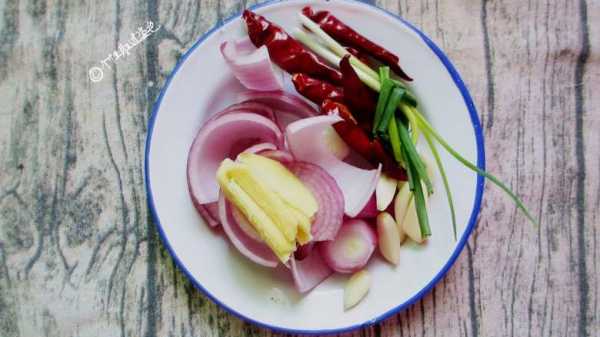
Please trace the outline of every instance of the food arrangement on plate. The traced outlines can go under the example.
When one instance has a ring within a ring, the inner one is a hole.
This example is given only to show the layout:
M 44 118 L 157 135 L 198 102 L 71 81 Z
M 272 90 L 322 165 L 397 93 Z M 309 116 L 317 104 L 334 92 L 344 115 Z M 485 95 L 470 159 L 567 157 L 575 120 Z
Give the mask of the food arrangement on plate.
M 418 98 L 411 92 L 409 83 L 414 80 L 400 66 L 399 57 L 373 42 L 325 10 L 316 11 L 308 5 L 300 11 L 298 28 L 290 34 L 268 19 L 248 10 L 242 14 L 249 35 L 239 40 L 223 41 L 219 49 L 231 72 L 247 90 L 240 94 L 236 102 L 208 117 L 203 123 L 189 151 L 187 167 L 188 187 L 193 204 L 208 225 L 214 228 L 221 226 L 226 237 L 239 252 L 251 261 L 267 268 L 282 266 L 288 269 L 299 292 L 306 293 L 334 273 L 349 275 L 344 294 L 344 309 L 351 309 L 368 293 L 371 278 L 365 267 L 378 250 L 383 259 L 394 265 L 399 263 L 401 244 L 406 238 L 422 244 L 433 234 L 429 225 L 427 198 L 434 192 L 433 170 L 438 169 L 448 202 L 455 241 L 457 235 L 452 193 L 437 146 L 441 146 L 466 167 L 489 179 L 505 191 L 531 221 L 535 221 L 515 194 L 496 178 L 464 158 L 445 141 L 419 110 Z M 422 138 L 433 156 L 430 160 L 416 148 Z

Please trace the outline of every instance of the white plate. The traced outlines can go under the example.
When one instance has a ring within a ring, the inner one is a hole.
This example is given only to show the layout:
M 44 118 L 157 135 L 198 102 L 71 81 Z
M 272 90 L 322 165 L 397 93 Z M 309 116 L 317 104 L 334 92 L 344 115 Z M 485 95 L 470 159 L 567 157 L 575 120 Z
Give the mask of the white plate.
M 443 277 L 462 249 L 473 228 L 482 198 L 483 180 L 442 151 L 455 202 L 459 239 L 456 243 L 452 235 L 450 214 L 439 176 L 435 179 L 436 192 L 431 200 L 430 220 L 433 235 L 426 245 L 405 244 L 402 248 L 399 267 L 393 268 L 376 256 L 367 267 L 373 280 L 369 294 L 358 306 L 347 312 L 343 311 L 343 288 L 345 277 L 332 277 L 305 296 L 300 296 L 289 282 L 246 260 L 222 237 L 209 230 L 195 210 L 189 198 L 186 180 L 186 162 L 188 150 L 197 131 L 206 116 L 231 103 L 236 90 L 240 90 L 220 55 L 218 45 L 225 40 L 241 37 L 245 31 L 242 21 L 236 16 L 207 33 L 184 55 L 166 83 L 150 121 L 146 146 L 145 170 L 149 204 L 164 243 L 181 269 L 197 288 L 232 314 L 262 326 L 281 331 L 300 333 L 325 333 L 346 331 L 372 324 L 393 314 L 419 299 Z M 433 125 L 466 158 L 484 168 L 484 148 L 478 117 L 468 92 L 458 74 L 444 54 L 425 35 L 400 18 L 367 4 L 344 0 L 329 1 L 292 1 L 267 3 L 252 9 L 288 30 L 299 26 L 297 14 L 304 5 L 311 4 L 317 9 L 326 8 L 363 34 L 400 55 L 402 67 L 415 79 L 412 88 Z

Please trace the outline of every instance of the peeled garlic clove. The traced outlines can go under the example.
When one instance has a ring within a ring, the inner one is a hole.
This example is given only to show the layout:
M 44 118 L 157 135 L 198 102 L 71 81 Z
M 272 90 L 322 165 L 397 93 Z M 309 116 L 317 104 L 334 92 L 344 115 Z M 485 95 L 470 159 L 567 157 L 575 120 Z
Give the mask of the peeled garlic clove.
M 423 240 L 421 233 L 414 203 L 414 199 L 411 194 L 410 202 L 404 219 L 402 224 L 402 228 L 409 238 L 410 237 L 414 242 L 421 243 Z
M 376 198 L 377 210 L 381 211 L 385 210 L 393 200 L 395 195 L 398 183 L 398 180 L 388 176 L 384 174 L 382 174 L 377 184 L 376 189 Z
M 407 235 L 402 227 L 402 223 L 396 223 L 396 227 L 399 235 L 399 243 L 402 244 L 405 240 Z
M 344 309 L 347 310 L 353 307 L 361 301 L 368 292 L 371 284 L 371 278 L 369 274 L 366 270 L 361 270 L 353 275 L 348 281 L 345 288 L 344 293 Z
M 397 224 L 393 217 L 387 212 L 382 212 L 377 217 L 377 228 L 380 252 L 385 259 L 394 265 L 398 265 L 400 254 L 400 239 Z
M 395 218 L 400 236 L 400 242 L 403 242 L 405 238 L 405 232 L 402 226 L 404 219 L 406 215 L 409 204 L 411 194 L 408 182 L 404 182 L 401 186 L 397 195 L 394 202 L 394 210 Z
M 414 241 L 421 244 L 424 240 L 423 235 L 422 237 L 419 223 L 414 200 L 414 197 L 411 192 L 410 199 L 410 203 L 406 212 L 406 215 L 404 219 L 402 224 L 402 228 L 409 238 L 410 237 Z M 426 194 L 425 196 L 425 206 L 428 210 L 428 199 Z

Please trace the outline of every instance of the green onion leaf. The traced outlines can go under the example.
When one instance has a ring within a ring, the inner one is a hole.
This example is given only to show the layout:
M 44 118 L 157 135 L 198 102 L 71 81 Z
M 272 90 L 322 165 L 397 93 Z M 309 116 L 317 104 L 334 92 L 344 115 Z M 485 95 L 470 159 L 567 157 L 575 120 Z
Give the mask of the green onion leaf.
M 508 194 L 509 196 L 517 206 L 536 227 L 538 223 L 529 212 L 521 200 L 516 196 L 514 192 L 493 175 L 481 169 L 463 157 L 448 144 L 433 128 L 425 119 L 422 115 L 413 110 L 407 109 L 410 114 L 414 114 L 418 121 L 421 129 L 435 138 L 441 146 L 460 162 L 467 167 L 490 180 Z
M 404 104 L 401 104 L 400 108 L 409 121 L 409 124 L 411 128 L 412 134 L 412 140 L 415 145 L 417 144 L 419 133 L 418 123 L 413 114 L 407 113 L 402 110 L 407 108 Z
M 451 213 L 451 217 L 453 229 L 454 236 L 455 242 L 457 239 L 457 227 L 455 211 L 453 203 L 453 200 L 448 180 L 446 175 L 445 170 L 438 152 L 429 133 L 423 132 L 424 137 L 434 157 L 436 164 L 441 175 L 449 206 Z
M 407 91 L 403 99 L 407 104 L 416 108 L 418 104 L 416 98 L 413 93 L 409 90 L 403 82 L 393 79 L 392 78 L 393 83 L 398 87 L 405 89 Z
M 410 127 L 410 132 L 412 141 L 415 146 L 417 145 L 420 134 L 420 131 L 417 123 L 413 124 L 413 123 L 409 121 Z
M 404 97 L 404 101 L 409 105 L 416 108 L 417 106 L 417 102 L 416 98 L 412 92 L 410 92 L 407 88 L 407 93 Z
M 414 186 L 416 177 L 415 176 L 413 172 L 413 171 L 408 163 L 408 157 L 406 152 L 405 147 L 401 147 L 401 151 L 402 157 L 404 160 L 405 165 L 404 167 L 407 173 L 408 178 L 409 188 L 412 192 L 414 190 Z
M 421 183 L 419 175 L 415 167 L 412 162 L 406 160 L 406 170 L 408 177 L 409 187 L 414 197 L 414 202 L 421 233 L 423 237 L 431 235 L 431 231 L 429 227 L 427 211 L 425 200 Z M 407 157 L 404 146 L 403 145 L 402 150 L 404 156 Z M 402 126 L 398 127 L 402 129 Z
M 392 91 L 389 98 L 380 121 L 376 128 L 376 132 L 379 134 L 387 133 L 388 128 L 391 118 L 395 115 L 395 111 L 400 103 L 404 94 L 406 91 L 401 88 L 395 87 Z
M 379 78 L 380 82 L 382 82 L 389 79 L 390 77 L 390 69 L 388 66 L 384 66 L 379 68 Z
M 414 184 L 414 188 L 413 192 L 416 212 L 420 227 L 421 234 L 424 238 L 431 235 L 431 230 L 429 226 L 427 210 L 426 202 L 425 201 L 424 192 L 420 181 L 418 181 Z M 409 166 L 413 166 L 410 163 Z
M 398 127 L 396 122 L 396 118 L 391 118 L 388 128 L 389 141 L 390 141 L 394 157 L 397 162 L 402 162 L 401 142 L 398 133 Z
M 379 94 L 374 118 L 373 127 L 373 133 L 375 134 L 377 129 L 377 125 L 380 123 L 384 113 L 390 94 L 393 88 L 393 83 L 389 79 L 389 67 L 380 67 L 380 76 L 381 90 Z M 386 78 L 386 68 L 388 78 Z
M 407 156 L 407 162 L 413 165 L 416 172 L 426 185 L 428 193 L 431 194 L 433 193 L 433 187 L 430 179 L 427 174 L 425 166 L 422 161 L 408 133 L 408 130 L 405 124 L 401 123 L 398 127 L 398 132 L 400 140 Z

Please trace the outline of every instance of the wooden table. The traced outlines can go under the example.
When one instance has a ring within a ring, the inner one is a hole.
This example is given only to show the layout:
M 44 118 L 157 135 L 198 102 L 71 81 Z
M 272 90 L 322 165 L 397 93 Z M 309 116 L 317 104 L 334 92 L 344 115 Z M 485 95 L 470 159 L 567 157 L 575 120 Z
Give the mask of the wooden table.
M 176 267 L 161 243 L 146 206 L 142 167 L 147 122 L 155 98 L 178 59 L 207 29 L 252 3 L 228 1 L 30 1 L 4 0 L 0 2 L 0 200 L 0 336 L 266 336 L 272 334 L 230 316 L 198 292 Z M 448 53 L 470 89 L 484 126 L 488 169 L 504 179 L 543 221 L 539 228 L 532 227 L 498 189 L 488 183 L 477 229 L 452 270 L 425 298 L 403 312 L 370 329 L 351 334 L 361 336 L 600 336 L 600 93 L 600 36 L 600 2 L 593 0 L 499 1 L 383 0 L 376 4 L 404 17 L 421 28 Z M 106 64 L 101 82 L 91 82 L 88 72 L 148 21 L 162 27 L 121 57 Z

